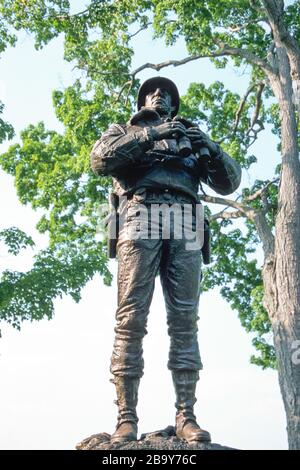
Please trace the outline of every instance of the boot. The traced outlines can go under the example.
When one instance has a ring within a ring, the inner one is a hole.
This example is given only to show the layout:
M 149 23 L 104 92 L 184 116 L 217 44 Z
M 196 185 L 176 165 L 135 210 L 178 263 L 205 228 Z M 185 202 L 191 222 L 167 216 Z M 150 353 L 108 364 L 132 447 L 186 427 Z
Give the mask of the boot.
M 196 384 L 199 379 L 199 375 L 198 371 L 186 370 L 172 370 L 172 377 L 176 395 L 176 401 L 175 405 L 177 409 L 176 418 L 176 426 L 175 428 L 177 437 L 186 441 L 189 443 L 198 442 L 211 442 L 210 433 L 200 428 L 200 427 L 197 423 L 196 418 L 193 412 L 193 407 L 196 401 L 195 394 L 196 388 Z
M 137 440 L 137 427 L 138 417 L 137 419 L 136 409 L 138 397 L 138 390 L 140 379 L 136 377 L 120 376 L 116 376 L 113 381 L 116 387 L 117 399 L 116 403 L 119 411 L 116 429 L 111 438 L 111 442 L 124 442 Z

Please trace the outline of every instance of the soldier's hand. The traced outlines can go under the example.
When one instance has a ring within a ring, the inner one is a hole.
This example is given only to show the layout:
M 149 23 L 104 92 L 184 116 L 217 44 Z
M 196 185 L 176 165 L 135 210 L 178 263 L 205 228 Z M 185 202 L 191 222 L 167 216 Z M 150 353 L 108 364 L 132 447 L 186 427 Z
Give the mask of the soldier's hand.
M 186 129 L 184 125 L 179 122 L 175 121 L 170 121 L 172 122 L 167 122 L 159 125 L 157 126 L 150 127 L 149 130 L 154 141 L 157 141 L 165 139 L 169 139 L 173 138 L 177 139 L 185 135 L 186 135 Z
M 200 148 L 205 147 L 209 150 L 212 156 L 214 156 L 219 152 L 219 148 L 217 144 L 216 144 L 202 131 L 197 127 L 191 127 L 186 130 L 186 135 L 191 141 L 193 150 L 197 152 Z

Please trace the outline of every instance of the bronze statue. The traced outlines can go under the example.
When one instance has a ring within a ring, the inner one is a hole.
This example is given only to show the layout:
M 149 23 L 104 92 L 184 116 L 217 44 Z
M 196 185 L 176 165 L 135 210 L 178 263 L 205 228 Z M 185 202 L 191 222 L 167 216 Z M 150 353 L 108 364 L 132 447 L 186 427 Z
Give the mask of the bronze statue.
M 198 193 L 199 181 L 206 183 L 219 194 L 226 195 L 236 190 L 240 184 L 241 174 L 240 166 L 203 132 L 194 124 L 177 116 L 180 100 L 176 85 L 169 78 L 155 77 L 145 81 L 140 88 L 138 95 L 138 111 L 127 124 L 113 124 L 94 145 L 91 157 L 92 170 L 99 175 L 112 175 L 115 200 L 126 196 L 126 202 L 119 205 L 118 214 L 128 216 L 119 231 L 116 249 L 118 260 L 118 305 L 116 315 L 115 340 L 111 362 L 111 371 L 116 389 L 119 414 L 116 430 L 111 438 L 111 442 L 123 442 L 137 439 L 137 426 L 138 418 L 136 412 L 139 382 L 143 374 L 143 354 L 142 343 L 146 330 L 147 319 L 154 289 L 155 276 L 159 271 L 165 300 L 170 346 L 168 367 L 171 371 L 176 395 L 176 435 L 190 443 L 196 441 L 210 441 L 210 434 L 198 426 L 193 410 L 196 386 L 202 366 L 197 339 L 197 326 L 203 249 L 187 250 L 185 237 L 178 238 L 174 236 L 174 221 L 170 223 L 170 237 L 136 238 L 127 235 L 133 230 L 137 230 L 140 203 L 149 208 L 153 204 L 176 204 L 182 207 L 188 203 L 193 207 L 200 203 Z

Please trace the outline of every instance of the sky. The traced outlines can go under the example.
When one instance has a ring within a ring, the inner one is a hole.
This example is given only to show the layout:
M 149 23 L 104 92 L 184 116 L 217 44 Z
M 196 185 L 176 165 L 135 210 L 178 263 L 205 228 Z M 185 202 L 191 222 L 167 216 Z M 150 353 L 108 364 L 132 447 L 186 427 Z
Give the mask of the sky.
M 67 297 L 55 301 L 55 316 L 53 320 L 24 324 L 20 333 L 5 324 L 1 325 L 0 357 L 1 396 L 0 405 L 0 449 L 73 449 L 76 443 L 92 434 L 103 432 L 113 433 L 116 421 L 117 409 L 113 402 L 115 395 L 113 386 L 110 382 L 109 366 L 114 334 L 114 318 L 116 306 L 116 262 L 111 260 L 110 265 L 115 280 L 110 288 L 104 285 L 99 275 L 84 288 L 81 302 L 77 304 Z M 241 449 L 287 449 L 285 418 L 276 371 L 263 371 L 248 362 L 252 353 L 251 338 L 240 325 L 236 312 L 232 311 L 216 289 L 202 295 L 200 303 L 199 342 L 204 368 L 200 376 L 195 409 L 200 425 L 211 432 L 213 442 Z M 29 124 L 43 120 L 48 128 L 63 131 L 52 110 L 51 94 L 53 89 L 62 89 L 73 81 L 75 74 L 70 65 L 63 62 L 62 39 L 57 39 L 41 51 L 35 51 L 30 37 L 22 33 L 16 48 L 7 51 L 1 57 L 0 99 L 5 105 L 4 118 L 13 124 L 17 133 Z M 175 410 L 174 406 L 175 398 L 171 382 L 171 375 L 166 366 L 169 340 L 167 335 L 166 318 L 161 288 L 158 281 L 149 315 L 148 332 L 144 342 L 145 374 L 141 382 L 138 408 L 139 420 L 139 432 L 153 431 L 174 423 Z M 0 171 L 0 229 L 16 225 L 32 236 L 39 248 L 46 246 L 47 238 L 36 231 L 35 226 L 41 213 L 19 203 L 11 177 Z M 223 81 L 225 86 L 242 93 L 247 89 L 247 70 L 216 70 L 206 60 L 189 64 L 185 67 L 163 69 L 160 73 L 176 82 L 181 94 L 186 91 L 189 81 L 202 81 L 208 85 L 215 80 Z M 260 161 L 253 172 L 244 172 L 242 184 L 248 186 L 255 177 L 271 177 L 273 167 L 279 158 L 276 152 L 276 141 L 268 129 L 252 149 Z M 160 62 L 168 58 L 181 58 L 186 54 L 181 43 L 167 51 L 158 41 L 154 42 L 147 34 L 142 34 L 137 41 L 133 68 L 147 61 Z M 31 268 L 33 250 L 29 249 L 16 258 L 0 252 L 0 271 L 6 268 L 24 270 Z M 144 79 L 156 74 L 152 71 L 145 71 L 139 78 Z M 5 151 L 9 143 L 1 145 L 1 151 Z

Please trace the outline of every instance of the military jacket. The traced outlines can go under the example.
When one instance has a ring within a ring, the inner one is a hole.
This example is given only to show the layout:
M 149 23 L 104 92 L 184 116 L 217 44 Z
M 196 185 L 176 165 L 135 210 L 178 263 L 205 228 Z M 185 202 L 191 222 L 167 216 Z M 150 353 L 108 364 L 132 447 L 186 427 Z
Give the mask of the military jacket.
M 176 139 L 168 139 L 154 142 L 148 128 L 164 123 L 165 119 L 161 118 L 156 111 L 144 107 L 140 112 L 134 115 L 128 123 L 123 125 L 113 123 L 109 128 L 94 145 L 91 156 L 91 165 L 94 172 L 99 175 L 109 175 L 113 176 L 114 190 L 120 196 L 129 196 L 133 194 L 140 188 L 167 189 L 184 193 L 196 200 L 199 188 L 199 182 L 203 182 L 219 194 L 227 195 L 233 192 L 238 188 L 241 178 L 241 169 L 238 163 L 220 148 L 217 155 L 213 155 L 207 160 L 196 153 L 184 158 L 179 155 L 178 145 Z

